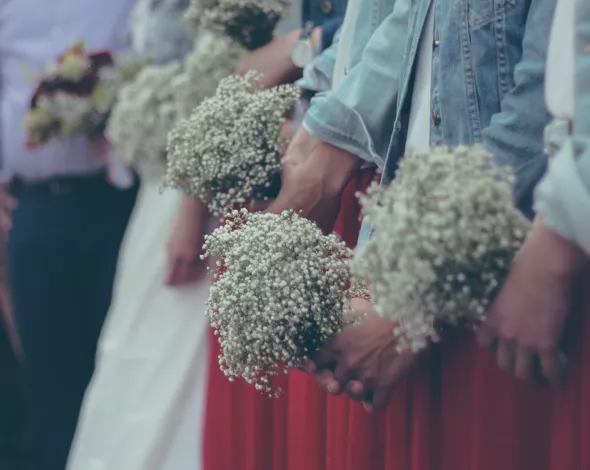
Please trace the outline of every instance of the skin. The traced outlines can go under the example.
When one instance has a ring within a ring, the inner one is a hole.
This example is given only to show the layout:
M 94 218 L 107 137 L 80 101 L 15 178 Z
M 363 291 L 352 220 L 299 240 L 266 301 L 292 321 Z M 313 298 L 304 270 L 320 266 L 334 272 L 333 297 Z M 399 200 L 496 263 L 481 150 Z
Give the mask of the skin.
M 187 197 L 183 199 L 177 219 L 168 243 L 168 263 L 166 279 L 166 284 L 170 286 L 179 286 L 196 282 L 206 274 L 206 262 L 200 259 L 206 226 L 207 212 L 203 204 L 198 200 Z
M 257 71 L 262 74 L 263 85 L 268 88 L 282 84 L 291 83 L 295 81 L 301 77 L 302 70 L 295 66 L 291 59 L 291 54 L 294 46 L 299 39 L 301 34 L 301 29 L 297 29 L 286 34 L 276 39 L 267 45 L 250 52 L 240 63 L 237 70 L 238 74 L 242 75 L 249 71 Z M 310 39 L 315 50 L 319 50 L 321 39 L 321 28 L 315 28 L 312 33 Z
M 556 387 L 563 387 L 565 377 L 564 334 L 568 325 L 574 318 L 576 302 L 581 292 L 580 287 L 581 277 L 590 265 L 588 257 L 578 248 L 544 226 L 541 221 L 537 221 L 534 229 L 519 253 L 507 280 L 488 313 L 485 323 L 479 331 L 478 336 L 481 346 L 496 354 L 499 367 L 518 378 L 531 382 L 544 382 Z

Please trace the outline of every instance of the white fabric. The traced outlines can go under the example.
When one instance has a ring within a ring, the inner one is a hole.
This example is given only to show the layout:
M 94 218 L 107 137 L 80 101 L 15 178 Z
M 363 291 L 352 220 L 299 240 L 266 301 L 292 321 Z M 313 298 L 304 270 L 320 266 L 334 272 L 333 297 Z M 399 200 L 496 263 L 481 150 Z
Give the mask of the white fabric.
M 548 108 L 556 119 L 573 120 L 575 107 L 574 90 L 574 60 L 575 54 L 574 45 L 575 33 L 574 28 L 575 0 L 558 0 L 556 7 L 549 45 L 546 78 L 546 99 Z
M 420 152 L 427 151 L 430 147 L 431 92 L 434 26 L 434 5 L 431 4 L 424 29 L 423 29 L 418 52 L 416 70 L 414 80 L 408 131 L 405 150 L 405 153 Z
M 207 340 L 208 324 L 204 314 L 209 287 L 209 280 L 180 288 L 169 288 L 164 285 L 167 258 L 166 245 L 181 203 L 181 195 L 167 190 L 161 195 L 157 183 L 144 183 L 123 244 L 112 305 L 100 339 L 96 371 L 86 394 L 67 470 L 199 470 L 201 466 L 201 430 L 207 373 Z
M 354 40 L 354 36 L 361 0 L 348 0 L 345 17 L 342 25 L 337 48 L 337 55 L 332 82 L 332 88 L 334 89 L 338 87 L 346 75 L 350 67 L 351 48 Z
M 85 174 L 97 171 L 102 165 L 93 155 L 87 140 L 81 136 L 47 145 L 35 150 L 25 149 L 26 136 L 22 124 L 39 74 L 77 40 L 84 40 L 89 50 L 108 50 L 116 53 L 125 50 L 128 44 L 126 22 L 135 0 L 0 0 L 0 161 L 1 177 L 4 181 L 15 175 L 31 180 L 39 180 L 58 175 Z

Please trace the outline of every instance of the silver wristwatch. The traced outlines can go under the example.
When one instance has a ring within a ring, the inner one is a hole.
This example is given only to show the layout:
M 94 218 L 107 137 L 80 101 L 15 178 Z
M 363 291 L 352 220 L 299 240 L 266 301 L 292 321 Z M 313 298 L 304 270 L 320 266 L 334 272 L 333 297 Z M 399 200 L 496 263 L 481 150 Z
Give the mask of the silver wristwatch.
M 293 47 L 291 55 L 291 59 L 294 65 L 299 68 L 303 68 L 313 61 L 316 54 L 316 52 L 311 41 L 311 36 L 314 28 L 314 24 L 311 20 L 305 23 L 300 36 L 300 37 Z

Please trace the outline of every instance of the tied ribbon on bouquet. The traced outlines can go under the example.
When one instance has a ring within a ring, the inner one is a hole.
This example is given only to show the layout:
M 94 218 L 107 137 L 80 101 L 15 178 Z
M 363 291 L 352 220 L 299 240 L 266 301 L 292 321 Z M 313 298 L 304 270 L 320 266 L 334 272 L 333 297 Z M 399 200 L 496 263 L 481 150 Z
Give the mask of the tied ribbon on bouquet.
M 231 381 L 241 377 L 268 395 L 278 395 L 282 390 L 274 388 L 270 378 L 290 368 L 302 366 L 304 359 L 320 348 L 349 322 L 355 322 L 346 314 L 350 312 L 350 300 L 354 297 L 365 297 L 369 294 L 351 274 L 348 264 L 353 252 L 333 235 L 325 236 L 314 223 L 288 210 L 280 214 L 250 213 L 244 209 L 232 211 L 221 226 L 206 238 L 204 247 L 205 257 L 216 257 L 218 266 L 212 271 L 215 279 L 207 304 L 207 316 L 221 344 L 220 367 Z
M 92 141 L 96 141 L 102 138 L 111 110 L 121 86 L 135 76 L 139 69 L 139 64 L 115 59 L 109 51 L 87 52 L 83 42 L 77 42 L 57 59 L 42 75 L 39 80 L 23 123 L 27 133 L 26 145 L 30 148 L 36 148 L 52 141 L 66 138 L 76 135 L 84 135 Z M 108 160 L 106 164 L 110 179 L 117 184 L 125 184 L 121 163 L 112 158 L 109 151 L 100 153 L 98 158 Z

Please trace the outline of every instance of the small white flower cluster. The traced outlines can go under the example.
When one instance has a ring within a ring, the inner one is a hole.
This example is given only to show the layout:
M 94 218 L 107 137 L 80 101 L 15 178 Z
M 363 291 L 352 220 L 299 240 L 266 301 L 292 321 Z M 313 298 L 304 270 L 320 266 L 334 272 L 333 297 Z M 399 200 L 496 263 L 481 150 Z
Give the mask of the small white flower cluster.
M 280 214 L 250 213 L 243 209 L 231 211 L 224 224 L 207 237 L 204 246 L 205 256 L 217 258 L 215 278 L 207 305 L 207 316 L 220 342 L 222 353 L 219 358 L 221 368 L 230 380 L 241 377 L 266 393 L 272 394 L 273 388 L 270 378 L 291 367 L 299 367 L 306 356 L 319 348 L 332 336 L 342 329 L 352 281 L 348 262 L 353 253 L 333 235 L 326 236 L 311 222 L 288 210 Z
M 221 80 L 235 73 L 237 67 L 240 61 L 247 53 L 246 49 L 231 39 L 210 34 L 206 34 L 199 41 L 194 51 L 188 55 L 185 61 L 185 72 L 188 84 L 183 91 L 187 95 L 180 101 L 187 104 L 187 117 L 200 102 L 214 95 Z
M 262 89 L 259 75 L 251 72 L 242 77 L 232 75 L 221 81 L 215 96 L 204 100 L 187 120 L 183 120 L 170 132 L 168 140 L 168 165 L 164 187 L 182 190 L 186 194 L 201 199 L 213 214 L 220 214 L 233 207 L 254 200 L 269 197 L 273 182 L 279 175 L 281 168 L 280 157 L 284 146 L 280 136 L 281 128 L 285 121 L 285 114 L 298 102 L 299 90 L 295 85 L 284 85 L 269 89 Z
M 514 176 L 511 169 L 496 165 L 491 154 L 481 146 L 454 148 L 434 148 L 425 153 L 407 155 L 401 162 L 394 181 L 387 189 L 372 187 L 362 201 L 364 211 L 374 231 L 371 240 L 356 252 L 353 262 L 353 272 L 368 281 L 378 312 L 394 320 L 398 326 L 395 332 L 400 338 L 399 349 L 421 350 L 431 340 L 437 340 L 436 327 L 438 323 L 458 323 L 477 324 L 482 320 L 491 301 L 507 276 L 512 260 L 529 230 L 530 223 L 516 208 L 513 201 Z
M 192 0 L 185 16 L 189 23 L 196 29 L 203 28 L 229 37 L 251 50 L 258 48 L 272 40 L 274 29 L 279 20 L 286 14 L 290 5 L 290 0 Z
M 165 171 L 167 135 L 173 125 L 183 117 L 181 105 L 176 100 L 176 79 L 182 72 L 182 65 L 179 61 L 163 66 L 145 66 L 134 81 L 122 87 L 110 117 L 106 133 L 107 138 L 116 148 L 123 163 L 136 169 L 145 177 L 151 176 L 160 177 Z

